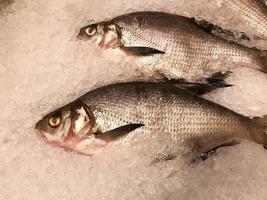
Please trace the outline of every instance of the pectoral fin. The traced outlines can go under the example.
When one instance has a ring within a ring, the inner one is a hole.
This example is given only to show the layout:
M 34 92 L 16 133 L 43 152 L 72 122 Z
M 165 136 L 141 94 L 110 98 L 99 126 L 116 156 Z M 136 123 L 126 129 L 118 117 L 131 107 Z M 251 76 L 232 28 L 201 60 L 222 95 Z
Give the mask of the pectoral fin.
M 121 49 L 122 49 L 127 53 L 131 55 L 140 56 L 148 56 L 156 54 L 162 54 L 166 53 L 160 50 L 148 47 L 121 47 Z
M 101 133 L 95 136 L 98 139 L 105 140 L 103 141 L 110 142 L 116 140 L 124 136 L 138 128 L 139 128 L 145 125 L 143 124 L 129 124 L 111 130 L 103 133 Z

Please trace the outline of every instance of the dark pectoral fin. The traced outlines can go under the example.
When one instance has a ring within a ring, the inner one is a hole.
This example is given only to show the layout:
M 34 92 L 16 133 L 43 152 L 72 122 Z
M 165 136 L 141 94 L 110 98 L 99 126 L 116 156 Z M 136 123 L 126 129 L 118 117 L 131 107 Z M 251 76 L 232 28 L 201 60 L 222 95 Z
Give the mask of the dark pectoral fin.
M 166 53 L 160 50 L 148 47 L 121 47 L 125 52 L 131 54 L 131 55 L 140 56 L 148 56 L 156 54 L 162 54 Z
M 116 140 L 121 137 L 126 135 L 132 131 L 145 125 L 143 124 L 127 124 L 129 125 L 122 126 L 106 132 L 102 133 L 101 133 L 98 135 L 96 135 L 96 138 L 103 140 L 107 142 L 108 142 Z

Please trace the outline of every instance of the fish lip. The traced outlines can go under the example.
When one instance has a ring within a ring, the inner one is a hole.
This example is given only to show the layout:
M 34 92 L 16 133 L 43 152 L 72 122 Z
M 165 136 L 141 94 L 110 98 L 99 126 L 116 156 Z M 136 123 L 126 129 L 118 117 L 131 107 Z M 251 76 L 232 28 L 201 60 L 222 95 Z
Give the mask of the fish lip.
M 38 127 L 40 127 L 41 122 L 43 119 L 39 121 L 35 124 L 34 129 L 38 130 L 42 130 Z
M 79 31 L 78 35 L 76 35 L 77 38 L 81 40 L 86 40 L 84 36 L 84 28 L 83 28 Z
M 41 138 L 45 138 L 44 133 L 43 135 L 44 130 L 43 132 L 41 128 L 40 129 L 41 121 L 41 120 L 37 122 L 34 127 L 34 130 L 37 136 Z
M 80 31 L 78 35 L 76 35 L 77 38 L 81 40 L 82 38 Z
M 76 34 L 76 38 L 80 40 L 86 41 L 89 40 L 85 38 L 83 33 L 80 32 L 77 36 Z
M 57 139 L 59 138 L 54 139 L 52 135 L 48 132 L 35 128 L 35 130 L 37 137 L 49 144 L 50 144 L 68 149 L 73 150 L 74 150 L 76 145 L 80 142 L 86 139 L 89 134 L 91 129 L 88 127 L 90 126 L 89 124 L 83 128 L 79 133 L 81 133 L 82 137 L 79 138 L 77 134 L 71 131 L 69 131 L 67 135 L 62 139 Z
M 75 149 L 75 145 L 71 144 L 73 143 L 69 143 L 68 144 L 69 140 L 52 140 L 47 137 L 46 134 L 49 135 L 49 133 L 41 130 L 37 130 L 36 133 L 37 131 L 37 137 L 38 137 L 44 141 L 46 143 L 52 145 L 56 147 L 61 147 L 69 150 L 73 150 Z
M 45 132 L 40 130 L 36 128 L 34 129 L 37 137 L 38 138 L 41 140 L 45 141 L 46 143 L 50 143 L 50 141 L 46 138 L 48 137 L 45 137 L 44 133 Z
M 54 141 L 50 141 L 45 135 L 50 133 L 37 129 L 36 130 L 37 136 L 42 139 L 49 143 L 52 142 Z

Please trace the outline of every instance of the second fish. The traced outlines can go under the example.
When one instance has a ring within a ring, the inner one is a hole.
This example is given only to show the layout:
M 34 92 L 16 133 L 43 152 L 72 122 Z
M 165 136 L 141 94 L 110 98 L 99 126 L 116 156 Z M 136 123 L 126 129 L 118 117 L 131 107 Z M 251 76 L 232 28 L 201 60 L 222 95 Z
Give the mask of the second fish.
M 211 77 L 214 73 L 226 71 L 230 68 L 241 67 L 253 68 L 262 71 L 266 71 L 266 57 L 259 51 L 254 49 L 250 49 L 227 41 L 208 33 L 196 24 L 191 19 L 184 17 L 165 13 L 155 12 L 138 12 L 117 17 L 111 20 L 89 25 L 82 28 L 79 33 L 78 38 L 85 40 L 89 40 L 97 44 L 100 48 L 105 49 L 111 48 L 120 50 L 121 54 L 126 55 L 130 60 L 132 64 L 147 68 L 169 78 L 182 79 L 186 81 L 202 81 L 206 78 Z

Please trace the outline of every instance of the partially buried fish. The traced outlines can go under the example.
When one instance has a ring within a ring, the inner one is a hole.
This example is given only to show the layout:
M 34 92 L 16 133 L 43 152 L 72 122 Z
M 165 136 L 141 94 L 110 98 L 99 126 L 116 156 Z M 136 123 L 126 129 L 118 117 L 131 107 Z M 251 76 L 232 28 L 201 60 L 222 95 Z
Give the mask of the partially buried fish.
M 187 147 L 194 152 L 202 153 L 210 150 L 222 145 L 237 141 L 242 138 L 253 140 L 257 143 L 267 145 L 267 118 L 256 118 L 252 119 L 245 117 L 219 105 L 193 95 L 185 90 L 167 83 L 132 82 L 130 83 L 123 83 L 106 86 L 92 91 L 86 94 L 77 100 L 47 115 L 35 125 L 48 142 L 53 144 L 85 154 L 92 155 L 99 151 L 103 150 L 105 146 L 115 141 L 120 143 L 139 134 L 146 140 L 150 140 L 155 137 L 168 136 L 174 144 L 183 145 Z
M 216 13 L 220 16 L 226 12 L 230 14 L 225 14 L 225 16 L 217 18 L 211 18 L 202 14 L 201 19 L 194 20 L 207 31 L 219 36 L 227 40 L 236 42 L 245 46 L 249 47 L 253 47 L 257 48 L 261 50 L 267 50 L 267 8 L 265 4 L 264 0 L 216 0 L 208 2 L 208 8 L 210 13 Z
M 209 8 L 216 8 L 216 10 L 210 10 L 212 11 L 221 10 L 218 7 L 226 11 L 226 10 L 234 16 L 231 20 L 234 23 L 229 23 L 227 28 L 234 32 L 239 33 L 244 33 L 249 39 L 262 40 L 267 40 L 267 8 L 265 4 L 264 5 L 264 0 L 216 0 L 212 1 L 209 1 Z M 220 25 L 222 18 L 213 19 L 213 23 Z M 244 26 L 237 25 L 241 22 Z
M 229 42 L 205 31 L 191 19 L 185 17 L 159 12 L 137 12 L 117 17 L 111 20 L 89 25 L 82 28 L 78 34 L 78 38 L 95 43 L 102 49 L 108 49 L 110 48 L 118 50 L 130 60 L 130 64 L 140 66 L 158 73 L 167 78 L 183 80 L 189 82 L 202 82 L 207 83 L 206 78 L 211 76 L 215 73 L 227 71 L 231 68 L 239 67 L 248 67 L 266 72 L 267 66 L 266 52 L 262 52 L 258 50 L 247 48 L 237 44 Z

